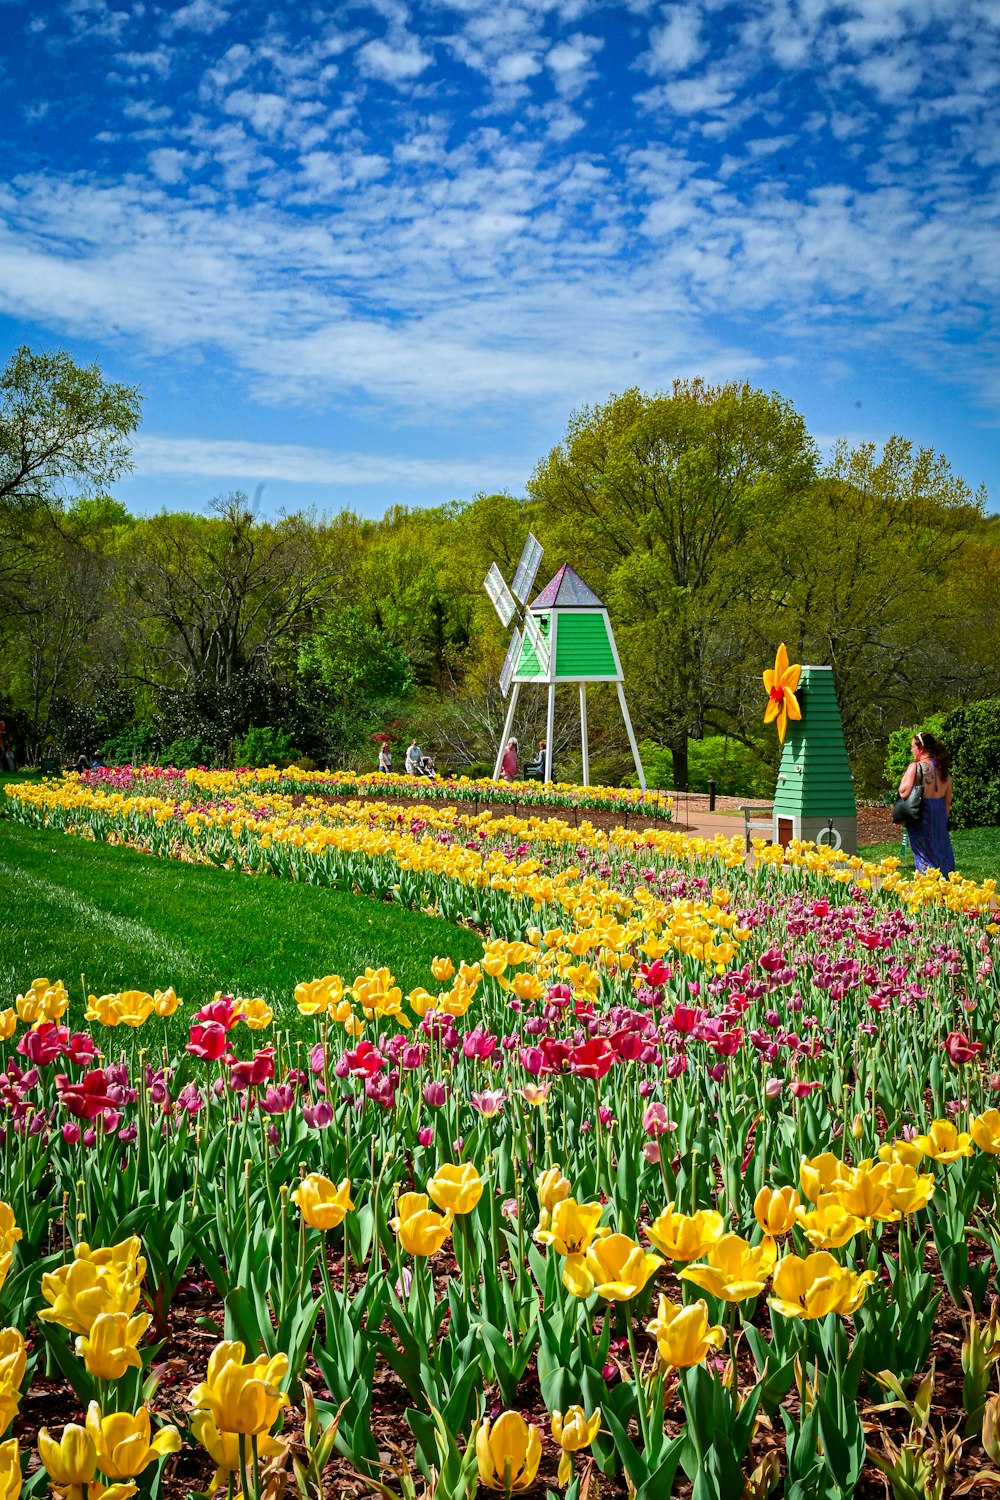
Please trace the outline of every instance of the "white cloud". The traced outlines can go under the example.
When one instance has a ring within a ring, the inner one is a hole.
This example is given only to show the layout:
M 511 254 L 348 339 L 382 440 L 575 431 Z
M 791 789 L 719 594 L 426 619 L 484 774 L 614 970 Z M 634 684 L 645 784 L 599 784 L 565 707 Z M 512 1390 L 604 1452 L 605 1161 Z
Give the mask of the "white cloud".
M 394 83 L 406 82 L 417 77 L 430 66 L 432 59 L 429 53 L 423 50 L 415 37 L 404 35 L 393 41 L 373 40 L 367 42 L 359 49 L 358 61 L 362 71 L 385 82 Z
M 649 51 L 644 61 L 649 72 L 671 74 L 686 71 L 705 54 L 707 44 L 702 34 L 700 7 L 697 3 L 675 4 L 667 9 L 665 23 L 652 29 L 649 40 Z
M 135 441 L 135 478 L 225 479 L 249 482 L 278 481 L 340 487 L 394 484 L 415 488 L 450 486 L 457 491 L 522 484 L 530 467 L 528 458 L 465 460 L 332 450 L 308 446 L 194 438 L 141 433 Z
M 190 171 L 197 169 L 204 160 L 203 155 L 168 147 L 161 147 L 150 152 L 147 159 L 150 169 L 157 180 L 166 185 L 176 185 L 184 181 Z
M 228 21 L 231 12 L 215 0 L 192 0 L 171 14 L 167 22 L 167 29 L 171 31 L 188 30 L 199 33 L 210 34 L 217 30 Z

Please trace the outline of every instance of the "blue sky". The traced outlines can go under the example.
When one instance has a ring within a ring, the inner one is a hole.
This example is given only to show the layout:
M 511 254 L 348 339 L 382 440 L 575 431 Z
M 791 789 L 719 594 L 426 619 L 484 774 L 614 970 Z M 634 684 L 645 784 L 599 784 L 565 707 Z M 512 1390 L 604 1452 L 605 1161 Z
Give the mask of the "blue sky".
M 634 384 L 657 390 L 679 375 L 747 379 L 790 396 L 818 439 L 882 440 L 894 430 L 946 453 L 956 470 L 1000 506 L 1000 378 L 996 314 L 1000 276 L 1000 0 L 675 0 L 611 5 L 592 0 L 451 0 L 314 7 L 221 1 L 75 0 L 38 6 L 0 0 L 0 354 L 22 341 L 98 359 L 109 376 L 140 382 L 147 401 L 134 474 L 117 491 L 133 510 L 203 506 L 215 493 L 263 484 L 263 508 L 348 505 L 373 515 L 393 503 L 427 504 L 504 486 L 519 493 L 536 460 L 562 435 L 570 411 Z

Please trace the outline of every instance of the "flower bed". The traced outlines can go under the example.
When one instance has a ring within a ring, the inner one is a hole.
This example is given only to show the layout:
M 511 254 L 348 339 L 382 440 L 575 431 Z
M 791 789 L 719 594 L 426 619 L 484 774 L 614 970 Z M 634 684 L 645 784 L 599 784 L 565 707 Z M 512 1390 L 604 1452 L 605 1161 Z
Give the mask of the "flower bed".
M 299 879 L 326 879 L 478 922 L 484 951 L 475 965 L 436 959 L 424 985 L 404 994 L 387 970 L 304 978 L 282 1011 L 253 996 L 179 997 L 170 989 L 84 997 L 40 978 L 0 1013 L 4 1207 L 0 1214 L 0 1495 L 49 1480 L 69 1500 L 123 1500 L 135 1487 L 180 1496 L 218 1484 L 256 1494 L 408 1492 L 406 1473 L 440 1474 L 438 1494 L 581 1492 L 597 1470 L 602 1496 L 683 1494 L 841 1496 L 882 1493 L 880 1466 L 914 1486 L 935 1472 L 975 1493 L 996 1460 L 1000 1332 L 989 1311 L 1000 1261 L 997 938 L 992 886 L 900 879 L 891 860 L 874 867 L 803 847 L 745 862 L 739 840 L 569 828 L 569 824 L 297 800 L 288 792 L 199 787 L 200 802 L 66 781 L 8 789 L 13 814 L 52 828 Z
M 86 785 L 161 793 L 166 785 L 215 796 L 248 793 L 271 795 L 292 792 L 364 799 L 400 799 L 433 802 L 469 802 L 497 807 L 550 808 L 613 811 L 671 821 L 672 798 L 662 791 L 555 783 L 547 785 L 537 781 L 505 782 L 485 778 L 449 777 L 432 778 L 397 774 L 305 771 L 293 766 L 281 771 L 273 767 L 260 769 L 240 768 L 226 771 L 201 768 L 186 770 L 150 766 L 134 767 L 110 767 L 82 773 L 79 779 Z

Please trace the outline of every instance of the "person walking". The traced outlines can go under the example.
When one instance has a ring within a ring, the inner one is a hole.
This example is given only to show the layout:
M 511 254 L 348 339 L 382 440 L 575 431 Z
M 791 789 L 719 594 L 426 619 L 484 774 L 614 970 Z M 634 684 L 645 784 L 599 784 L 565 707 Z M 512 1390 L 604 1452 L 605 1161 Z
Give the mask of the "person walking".
M 391 752 L 387 743 L 383 742 L 380 746 L 378 760 L 378 772 L 390 775 L 393 769 Z
M 423 753 L 415 736 L 407 749 L 405 760 L 405 773 L 412 776 L 418 776 L 422 774 L 422 767 Z
M 511 783 L 517 779 L 519 767 L 518 748 L 518 740 L 512 736 L 508 741 L 501 760 L 501 778 Z
M 947 877 L 956 867 L 948 826 L 948 818 L 952 799 L 951 756 L 946 747 L 930 733 L 919 733 L 911 741 L 911 760 L 899 784 L 899 797 L 907 797 L 916 785 L 923 786 L 922 815 L 918 824 L 907 827 L 907 836 L 913 854 L 917 874 L 936 868 Z

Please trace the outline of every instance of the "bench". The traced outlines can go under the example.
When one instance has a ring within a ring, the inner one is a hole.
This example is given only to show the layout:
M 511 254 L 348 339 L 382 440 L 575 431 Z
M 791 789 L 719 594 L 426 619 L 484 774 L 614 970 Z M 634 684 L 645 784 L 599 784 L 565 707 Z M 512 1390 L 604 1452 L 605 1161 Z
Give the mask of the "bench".
M 524 778 L 527 780 L 538 781 L 543 781 L 545 774 L 544 758 L 538 761 L 525 764 L 524 769 Z M 554 765 L 551 780 L 556 781 Z
M 57 757 L 47 756 L 43 756 L 40 761 L 39 768 L 43 774 L 51 774 L 60 772 L 62 768 L 61 760 Z
M 773 820 L 773 808 L 769 805 L 741 805 L 739 809 L 744 814 L 745 836 L 745 846 L 747 852 L 751 851 L 753 835 L 765 836 L 768 842 L 773 842 L 774 827 Z

